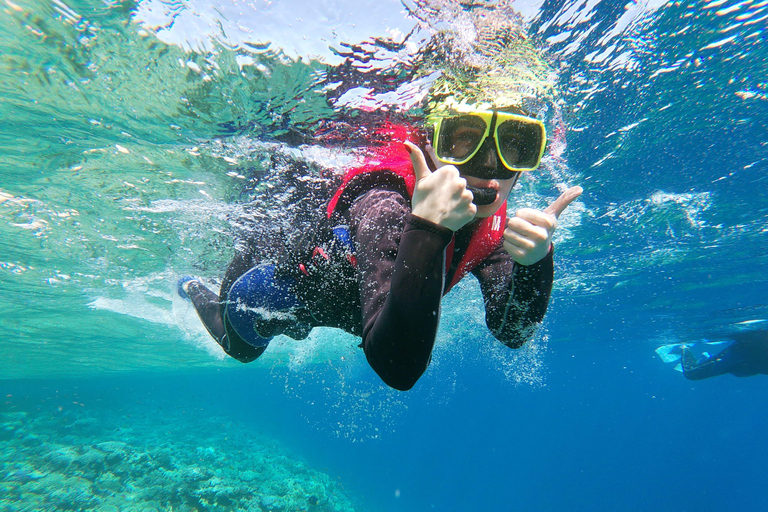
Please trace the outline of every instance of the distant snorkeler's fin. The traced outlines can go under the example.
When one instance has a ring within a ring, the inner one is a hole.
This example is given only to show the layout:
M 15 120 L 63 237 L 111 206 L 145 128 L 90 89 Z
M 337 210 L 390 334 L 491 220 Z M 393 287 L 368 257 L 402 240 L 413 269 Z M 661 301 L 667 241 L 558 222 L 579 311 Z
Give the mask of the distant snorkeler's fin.
M 723 374 L 728 372 L 728 364 L 723 364 L 720 357 L 714 357 L 707 355 L 700 359 L 696 359 L 692 349 L 685 346 L 682 356 L 682 368 L 684 376 L 690 380 L 700 380 Z
M 692 358 L 696 361 L 696 354 L 700 354 L 703 358 L 708 358 L 711 356 L 710 351 L 717 353 L 721 351 L 733 342 L 730 340 L 715 340 L 702 339 L 681 343 L 672 343 L 660 346 L 654 350 L 665 363 L 671 363 L 680 362 L 683 353 L 687 350 Z
M 659 356 L 665 363 L 669 363 L 678 362 L 681 357 L 681 349 L 684 344 L 678 343 L 674 343 L 676 344 L 671 344 L 659 346 L 655 351 Z
M 688 372 L 692 371 L 696 368 L 697 362 L 695 357 L 691 348 L 683 345 L 682 352 L 681 361 L 683 372 Z

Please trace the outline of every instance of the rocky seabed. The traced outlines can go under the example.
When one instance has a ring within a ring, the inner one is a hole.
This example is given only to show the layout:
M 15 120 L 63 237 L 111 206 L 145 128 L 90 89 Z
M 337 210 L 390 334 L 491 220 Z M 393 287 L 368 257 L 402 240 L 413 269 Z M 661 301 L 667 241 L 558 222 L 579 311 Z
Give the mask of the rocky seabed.
M 256 436 L 244 429 L 221 420 L 163 415 L 162 424 L 149 418 L 122 417 L 119 422 L 105 417 L 90 416 L 83 412 L 37 412 L 13 411 L 0 413 L 0 511 L 83 510 L 114 511 L 195 511 L 222 510 L 257 512 L 305 511 L 310 512 L 353 512 L 354 508 L 337 483 L 326 474 L 310 468 L 297 458 L 289 456 L 276 442 Z

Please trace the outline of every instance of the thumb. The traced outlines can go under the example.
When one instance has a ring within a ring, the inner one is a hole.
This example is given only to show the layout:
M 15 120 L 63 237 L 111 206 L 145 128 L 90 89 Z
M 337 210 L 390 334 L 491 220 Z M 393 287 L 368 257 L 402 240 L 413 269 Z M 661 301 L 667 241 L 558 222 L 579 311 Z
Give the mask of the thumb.
M 544 213 L 553 215 L 557 218 L 574 200 L 580 196 L 583 191 L 582 187 L 576 186 L 570 188 L 561 194 L 554 202 L 544 209 Z
M 406 140 L 404 143 L 406 149 L 410 155 L 410 159 L 414 168 L 415 177 L 417 182 L 429 176 L 431 173 L 423 153 L 417 146 Z

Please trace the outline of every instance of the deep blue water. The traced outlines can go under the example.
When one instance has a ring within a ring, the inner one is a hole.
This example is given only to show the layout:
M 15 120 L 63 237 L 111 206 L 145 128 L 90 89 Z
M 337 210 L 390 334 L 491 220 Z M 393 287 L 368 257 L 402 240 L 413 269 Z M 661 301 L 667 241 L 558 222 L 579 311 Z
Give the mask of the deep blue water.
M 185 412 L 191 423 L 199 416 L 222 415 L 251 430 L 274 437 L 313 466 L 337 477 L 360 510 L 387 511 L 454 510 L 763 510 L 766 505 L 766 413 L 761 405 L 766 391 L 765 378 L 740 379 L 728 377 L 693 383 L 661 366 L 643 342 L 599 347 L 599 340 L 594 346 L 556 347 L 548 354 L 547 386 L 538 389 L 516 388 L 488 374 L 477 362 L 460 366 L 461 384 L 445 403 L 434 395 L 442 391 L 438 385 L 428 394 L 416 390 L 405 399 L 408 409 L 386 425 L 380 439 L 353 442 L 308 425 L 306 415 L 319 414 L 323 421 L 334 422 L 334 415 L 320 412 L 284 393 L 279 379 L 258 369 L 62 382 L 6 383 L 3 391 L 30 404 L 51 407 L 50 395 L 73 397 L 88 407 L 103 407 L 147 416 L 161 428 L 167 416 Z M 361 411 L 359 420 L 377 423 L 376 418 Z M 322 401 L 322 393 L 308 394 L 303 399 Z

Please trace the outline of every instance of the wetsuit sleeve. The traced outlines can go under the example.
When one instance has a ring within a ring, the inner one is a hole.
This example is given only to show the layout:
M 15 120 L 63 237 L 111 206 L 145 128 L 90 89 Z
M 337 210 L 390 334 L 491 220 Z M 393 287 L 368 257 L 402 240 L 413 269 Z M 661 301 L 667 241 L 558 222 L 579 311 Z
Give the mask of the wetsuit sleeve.
M 410 389 L 424 372 L 429 364 L 438 326 L 445 270 L 445 250 L 452 237 L 452 231 L 412 215 L 407 200 L 397 193 L 384 190 L 373 190 L 358 199 L 350 210 L 355 237 L 360 285 L 363 325 L 362 345 L 369 363 L 386 384 L 400 390 Z
M 495 337 L 511 348 L 518 348 L 533 337 L 547 310 L 552 287 L 554 270 L 553 259 L 553 250 L 535 265 L 525 266 L 517 264 L 503 248 L 500 247 L 472 271 L 480 282 L 486 310 L 486 324 Z

